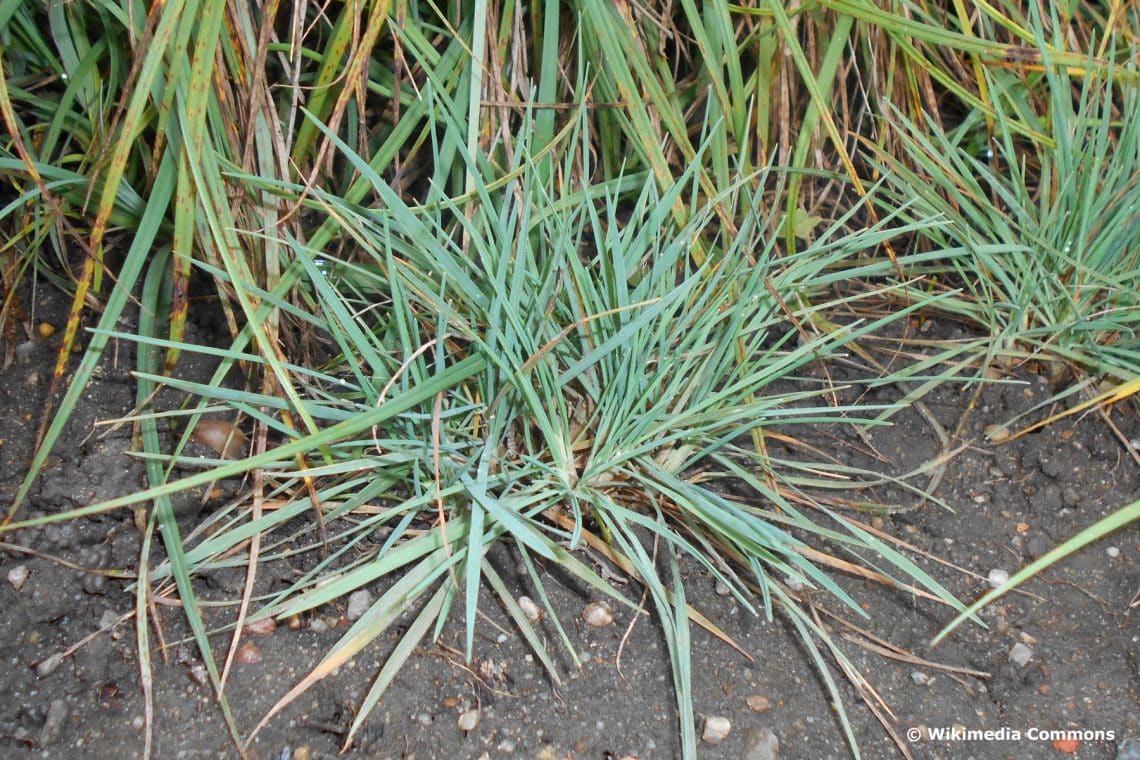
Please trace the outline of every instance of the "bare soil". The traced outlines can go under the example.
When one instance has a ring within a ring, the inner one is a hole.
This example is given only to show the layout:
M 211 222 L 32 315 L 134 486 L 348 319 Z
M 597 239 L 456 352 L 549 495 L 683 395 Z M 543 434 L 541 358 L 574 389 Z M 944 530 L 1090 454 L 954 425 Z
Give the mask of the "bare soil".
M 829 598 L 809 597 L 847 657 L 878 691 L 860 695 L 827 658 L 864 758 L 903 756 L 865 701 L 875 705 L 913 758 L 1129 758 L 1126 737 L 1140 737 L 1140 608 L 1130 607 L 1140 586 L 1140 535 L 1135 524 L 1086 549 L 982 612 L 988 629 L 968 624 L 934 650 L 927 643 L 953 616 L 949 609 L 906 593 L 845 576 L 841 582 L 867 613 L 863 618 Z M 555 687 L 492 601 L 479 625 L 476 662 L 464 663 L 462 619 L 457 613 L 439 641 L 418 650 L 366 724 L 350 756 L 438 758 L 670 758 L 679 752 L 670 668 L 655 618 L 616 608 L 614 625 L 596 630 L 582 623 L 581 609 L 594 598 L 550 569 L 553 600 L 584 665 L 577 670 L 546 627 L 565 684 Z M 0 580 L 0 757 L 141 757 L 144 720 L 128 579 L 78 571 L 77 567 L 134 572 L 140 545 L 131 512 L 122 511 L 2 537 L 0 579 L 22 565 L 28 576 L 19 588 Z M 991 570 L 1014 571 L 1067 537 L 1140 496 L 1140 472 L 1109 425 L 1097 413 L 1075 416 L 1002 446 L 986 443 L 983 431 L 1048 396 L 1051 390 L 1042 378 L 1026 375 L 980 392 L 944 385 L 925 398 L 929 409 L 949 431 L 968 413 L 937 494 L 948 510 L 888 486 L 846 494 L 849 499 L 892 505 L 902 511 L 855 516 L 907 542 L 917 563 L 965 601 L 984 593 Z M 740 758 L 765 728 L 778 736 L 781 758 L 849 758 L 838 716 L 809 652 L 780 614 L 770 623 L 717 592 L 702 568 L 687 565 L 690 601 L 737 642 L 748 658 L 697 629 L 693 635 L 694 702 L 699 721 L 710 716 L 728 717 L 732 731 L 720 744 L 701 744 L 704 758 Z M 133 350 L 121 342 L 113 346 L 21 515 L 49 514 L 126 493 L 142 485 L 142 465 L 131 456 L 130 427 L 95 426 L 131 410 Z M 168 648 L 155 654 L 155 758 L 234 757 L 235 753 L 199 662 L 176 607 L 158 608 Z M 303 696 L 258 735 L 250 754 L 260 758 L 336 757 L 344 730 L 394 641 L 388 636 Z M 333 629 L 305 624 L 253 639 L 263 654 L 260 663 L 237 666 L 226 689 L 239 725 L 246 733 L 343 633 L 344 604 L 318 613 Z M 0 376 L 0 504 L 8 505 L 26 467 L 43 406 L 57 339 L 34 339 L 18 347 L 16 362 Z M 843 463 L 901 474 L 936 456 L 940 445 L 923 417 L 909 409 L 863 438 L 844 425 L 817 429 L 804 437 Z M 204 599 L 238 597 L 243 576 L 236 570 L 199 579 Z M 62 326 L 66 301 L 47 291 L 36 298 L 36 319 Z M 1136 410 L 1121 408 L 1111 418 L 1125 439 L 1140 439 Z M 1093 731 L 1074 750 L 1040 733 L 1058 730 Z M 896 400 L 899 388 L 846 390 L 873 404 Z M 492 555 L 503 574 L 527 594 L 508 551 Z M 202 495 L 188 495 L 178 504 L 187 528 L 193 525 Z M 953 728 L 996 732 L 987 740 L 935 738 Z M 187 356 L 181 370 L 197 380 L 209 376 L 210 364 Z M 480 709 L 478 727 L 465 734 L 456 725 L 461 711 Z M 207 624 L 223 627 L 233 610 L 209 608 Z M 857 380 L 857 372 L 840 364 L 828 369 L 836 381 Z M 1009 660 L 1019 642 L 1031 650 L 1024 666 Z M 211 327 L 198 325 L 189 337 L 208 341 Z M 228 633 L 214 638 L 215 652 L 226 651 Z M 55 669 L 36 665 L 66 651 Z

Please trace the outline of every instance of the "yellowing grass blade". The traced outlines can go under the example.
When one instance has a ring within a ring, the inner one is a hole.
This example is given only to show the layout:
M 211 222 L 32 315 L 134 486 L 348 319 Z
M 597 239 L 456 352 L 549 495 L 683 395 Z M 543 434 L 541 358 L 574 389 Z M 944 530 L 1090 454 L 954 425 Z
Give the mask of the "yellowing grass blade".
M 450 555 L 441 548 L 420 562 L 405 574 L 367 610 L 364 614 L 344 635 L 325 656 L 318 665 L 277 702 L 259 722 L 245 743 L 247 747 L 260 731 L 276 715 L 312 686 L 349 661 L 393 624 L 405 610 L 405 604 L 412 601 L 408 596 L 416 587 L 446 566 Z
M 1107 406 L 1124 400 L 1140 392 L 1140 377 L 1136 377 L 1118 386 L 1080 403 L 1069 409 L 1055 414 L 1028 427 L 995 441 L 1002 443 L 1008 442 L 1060 420 L 1088 409 L 1095 406 Z

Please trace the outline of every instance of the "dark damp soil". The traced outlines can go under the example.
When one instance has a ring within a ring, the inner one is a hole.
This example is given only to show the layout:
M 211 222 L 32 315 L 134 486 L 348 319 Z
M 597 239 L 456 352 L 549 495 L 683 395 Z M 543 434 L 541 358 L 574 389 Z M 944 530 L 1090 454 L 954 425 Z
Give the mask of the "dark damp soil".
M 1136 758 L 1128 738 L 1140 737 L 1140 562 L 1140 534 L 1134 524 L 1085 549 L 982 612 L 988 629 L 968 624 L 934 650 L 927 643 L 953 615 L 947 608 L 908 593 L 846 576 L 840 580 L 867 616 L 820 595 L 809 597 L 848 660 L 875 690 L 858 694 L 830 657 L 825 658 L 864 758 L 902 757 L 869 702 L 915 758 Z M 466 664 L 460 609 L 437 643 L 418 648 L 366 723 L 349 756 L 439 758 L 670 758 L 679 754 L 670 667 L 655 617 L 617 607 L 613 626 L 590 628 L 580 614 L 594 596 L 559 579 L 554 567 L 548 590 L 583 666 L 575 668 L 549 623 L 543 627 L 564 683 L 556 687 L 488 595 L 477 631 L 476 660 Z M 1120 435 L 1098 414 L 1077 415 L 1004 445 L 987 444 L 983 431 L 1051 395 L 1044 379 L 1025 374 L 980 392 L 945 385 L 926 396 L 925 405 L 945 429 L 954 431 L 967 413 L 936 495 L 944 504 L 922 504 L 906 490 L 885 486 L 833 496 L 891 505 L 901 511 L 854 516 L 908 543 L 906 554 L 962 600 L 979 597 L 992 570 L 1011 573 L 1080 529 L 1140 497 L 1140 470 L 1124 447 L 1140 437 L 1136 408 L 1117 408 L 1111 418 Z M 76 567 L 134 572 L 141 539 L 132 513 L 127 510 L 3 536 L 0 562 L 0 757 L 141 757 L 144 719 L 129 580 L 77 571 Z M 731 730 L 720 744 L 700 743 L 703 758 L 764 758 L 768 732 L 777 736 L 782 758 L 849 758 L 838 714 L 808 650 L 779 611 L 771 623 L 750 614 L 693 564 L 685 564 L 690 601 L 737 643 L 748 657 L 695 628 L 692 661 L 698 731 L 708 717 L 727 718 Z M 143 466 L 131 456 L 131 426 L 98 425 L 129 413 L 134 399 L 131 346 L 114 342 L 20 516 L 51 514 L 139 489 Z M 156 612 L 168 647 L 154 654 L 155 758 L 227 757 L 236 754 L 177 607 L 159 607 Z M 396 639 L 388 635 L 292 704 L 260 731 L 249 754 L 262 759 L 336 757 L 347 725 Z M 314 665 L 344 631 L 343 603 L 253 640 L 262 660 L 234 667 L 226 691 L 243 734 Z M 7 507 L 25 470 L 44 404 L 57 338 L 36 338 L 18 346 L 15 362 L 0 375 L 0 502 Z M 862 437 L 839 425 L 804 432 L 805 439 L 840 462 L 901 475 L 932 459 L 941 448 L 927 419 L 911 408 Z M 235 569 L 200 579 L 203 598 L 238 598 L 244 575 Z M 52 293 L 41 293 L 35 304 L 35 320 L 62 326 L 67 303 Z M 494 551 L 491 557 L 517 594 L 527 594 L 508 551 Z M 842 391 L 870 403 L 889 403 L 901 396 L 898 387 Z M 1088 731 L 1071 756 L 1046 731 Z M 185 530 L 193 528 L 202 493 L 177 504 Z M 181 371 L 194 380 L 208 379 L 211 365 L 188 355 Z M 457 726 L 461 712 L 479 709 L 480 723 L 466 735 Z M 209 608 L 207 625 L 223 627 L 233 610 Z M 837 383 L 857 376 L 840 361 L 827 369 Z M 995 732 L 987 738 L 939 738 L 950 730 Z M 211 327 L 191 325 L 190 340 L 208 340 Z M 229 642 L 224 633 L 212 641 L 221 658 Z M 777 446 L 774 456 L 797 456 Z

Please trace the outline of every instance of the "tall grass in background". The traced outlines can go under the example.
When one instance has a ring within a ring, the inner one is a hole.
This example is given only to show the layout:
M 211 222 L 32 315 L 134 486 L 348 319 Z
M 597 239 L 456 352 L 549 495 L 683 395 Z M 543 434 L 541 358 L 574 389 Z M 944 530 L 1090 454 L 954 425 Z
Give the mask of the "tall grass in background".
M 845 596 L 786 530 L 807 530 L 842 552 L 871 546 L 902 573 L 945 598 L 913 565 L 834 515 L 796 511 L 811 477 L 773 466 L 763 447 L 766 427 L 851 413 L 815 397 L 770 396 L 770 385 L 871 327 L 836 328 L 826 317 L 845 278 L 862 278 L 884 299 L 895 277 L 957 277 L 935 295 L 899 285 L 911 305 L 969 314 L 1002 336 L 1001 352 L 1034 351 L 1116 377 L 1133 355 L 1119 245 L 1128 237 L 1127 167 L 1085 172 L 1086 156 L 1136 147 L 1134 43 L 1140 19 L 1126 3 L 1069 3 L 1043 20 L 1018 3 L 722 2 L 633 3 L 579 0 L 521 5 L 488 1 L 318 6 L 175 0 L 145 6 L 127 1 L 0 6 L 0 111 L 7 138 L 0 146 L 0 171 L 12 186 L 0 213 L 3 229 L 0 329 L 10 346 L 27 320 L 19 289 L 32 272 L 74 293 L 37 452 L 2 528 L 9 531 L 77 401 L 131 298 L 140 297 L 138 398 L 144 406 L 161 386 L 191 394 L 199 411 L 240 413 L 281 444 L 199 475 L 169 482 L 189 430 L 171 451 L 153 414 L 137 422 L 151 489 L 50 520 L 155 500 L 143 542 L 136 598 L 144 689 L 148 689 L 147 581 L 173 578 L 235 739 L 219 668 L 190 580 L 243 540 L 252 539 L 244 617 L 262 544 L 269 558 L 285 547 L 285 522 L 325 508 L 307 527 L 341 547 L 289 592 L 252 613 L 277 616 L 323 603 L 372 579 L 336 563 L 375 527 L 393 528 L 372 571 L 400 580 L 299 688 L 307 686 L 391 624 L 404 597 L 427 600 L 368 699 L 370 709 L 409 650 L 463 597 L 469 642 L 479 595 L 494 592 L 533 640 L 484 553 L 500 539 L 530 558 L 564 561 L 602 593 L 614 592 L 557 543 L 590 541 L 647 584 L 670 647 L 687 751 L 694 741 L 688 690 L 688 619 L 701 620 L 686 604 L 671 550 L 658 566 L 642 542 L 650 535 L 705 563 L 746 601 L 749 578 L 766 609 L 779 601 L 809 643 L 821 634 L 773 577 L 791 575 Z M 257 472 L 253 502 L 212 538 L 183 542 L 167 497 L 182 489 L 241 472 Z M 233 343 L 206 350 L 183 342 L 192 276 L 212 283 Z M 180 351 L 208 350 L 246 373 L 247 387 L 231 391 L 170 378 Z M 1042 263 L 1023 254 L 995 255 L 1025 228 L 1039 235 L 1057 284 L 1038 299 L 1016 300 Z M 742 478 L 781 510 L 738 506 L 706 488 L 715 476 Z M 917 204 L 869 204 L 875 162 L 889 170 L 886 189 Z M 931 242 L 914 256 L 889 240 L 899 231 Z M 167 564 L 152 567 L 151 534 L 161 524 Z M 995 134 L 1002 167 L 973 160 Z M 68 361 L 86 323 L 96 323 L 77 367 Z M 340 518 L 381 505 L 357 528 Z M 855 157 L 856 141 L 872 146 L 871 162 Z M 1013 207 L 1022 212 L 1012 224 L 993 220 Z M 336 572 L 338 582 L 317 592 L 317 580 Z M 1040 193 L 1036 177 L 1058 177 Z M 1065 249 L 1073 234 L 1090 246 Z
M 997 131 L 991 156 L 977 153 L 968 143 L 969 122 L 949 134 L 923 128 L 897 113 L 891 114 L 905 136 L 900 157 L 878 153 L 888 189 L 877 200 L 888 209 L 906 201 L 906 217 L 945 220 L 919 233 L 934 247 L 950 251 L 946 284 L 965 289 L 964 297 L 940 303 L 954 315 L 979 325 L 986 335 L 976 346 L 985 366 L 1030 361 L 1044 365 L 1059 389 L 1066 380 L 1089 374 L 1119 381 L 1140 375 L 1140 127 L 1140 89 L 1119 86 L 1115 71 L 1074 83 L 1064 71 L 1048 67 L 1040 79 L 1052 98 L 1038 108 L 1015 82 L 993 87 Z M 1019 140 L 1013 125 L 1019 121 L 1043 130 L 1038 141 Z

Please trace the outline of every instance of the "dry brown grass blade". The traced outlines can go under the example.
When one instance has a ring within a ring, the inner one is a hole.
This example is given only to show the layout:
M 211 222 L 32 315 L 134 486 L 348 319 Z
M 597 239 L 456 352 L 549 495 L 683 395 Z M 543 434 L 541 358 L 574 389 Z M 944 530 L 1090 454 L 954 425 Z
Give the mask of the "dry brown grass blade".
M 832 646 L 829 650 L 836 664 L 868 708 L 883 727 L 907 760 L 913 760 L 909 747 L 895 731 L 894 726 L 898 724 L 898 719 L 882 696 L 860 671 L 859 671 Z M 810 605 L 811 615 L 816 625 L 822 630 L 824 627 L 819 617 L 820 612 L 827 612 L 814 605 Z
M 956 666 L 952 666 L 924 659 L 906 651 L 900 651 L 898 647 L 892 646 L 886 646 L 867 640 L 864 636 L 851 633 L 841 633 L 843 638 L 869 651 L 886 658 L 895 660 L 909 664 L 943 671 L 949 673 L 969 675 L 979 678 L 991 678 L 991 673 Z
M 22 554 L 46 560 L 65 568 L 81 573 L 128 580 L 134 580 L 137 575 L 124 571 L 109 569 L 91 568 L 74 563 L 57 556 L 39 551 L 32 548 L 6 542 L 0 542 L 0 550 L 16 554 Z
M 378 505 L 363 504 L 356 507 L 349 511 L 348 514 L 365 515 L 379 515 L 386 509 Z M 264 511 L 274 511 L 288 506 L 296 500 L 292 498 L 288 499 L 275 499 L 265 500 L 262 505 Z M 341 504 L 336 502 L 325 502 L 323 506 L 334 510 Z
M 310 500 L 314 513 L 317 519 L 322 548 L 322 556 L 326 556 L 328 549 L 328 533 L 320 498 L 312 477 L 308 475 L 302 475 L 303 483 Z M 282 420 L 291 430 L 297 430 L 292 414 L 287 410 L 282 410 Z M 303 473 L 309 468 L 304 453 L 298 453 L 295 458 L 299 470 Z M 271 376 L 267 376 L 267 383 L 270 393 L 274 393 L 276 386 L 275 379 Z
M 224 691 L 229 672 L 238 651 L 256 580 L 261 542 L 261 531 L 255 531 L 252 536 L 249 545 L 248 562 L 246 566 L 246 576 L 230 647 L 227 654 L 219 680 L 218 692 Z M 264 472 L 259 468 L 253 474 L 252 510 L 250 517 L 251 522 L 255 524 L 262 518 L 262 506 L 264 499 Z M 258 422 L 253 451 L 257 454 L 264 453 L 266 447 L 267 427 L 264 422 Z
M 886 576 L 862 566 L 805 546 L 798 546 L 794 548 L 797 553 L 820 564 L 826 565 L 843 572 L 891 587 L 903 590 L 915 596 L 949 606 L 950 603 L 915 586 L 899 583 Z

